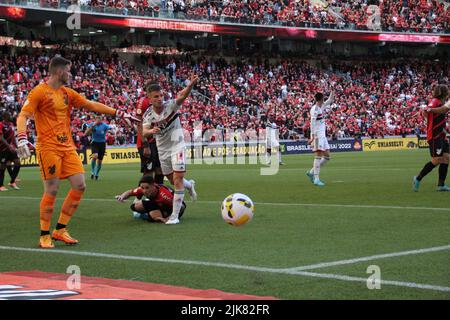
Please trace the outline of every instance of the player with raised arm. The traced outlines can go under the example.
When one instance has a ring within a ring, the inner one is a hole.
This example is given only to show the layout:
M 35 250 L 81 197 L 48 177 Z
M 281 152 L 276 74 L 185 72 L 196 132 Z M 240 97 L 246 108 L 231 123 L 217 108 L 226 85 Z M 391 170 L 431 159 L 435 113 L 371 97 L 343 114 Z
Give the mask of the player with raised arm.
M 184 188 L 188 189 L 191 199 L 195 201 L 197 197 L 195 190 L 195 181 L 192 180 L 188 181 L 184 178 L 186 170 L 184 134 L 179 117 L 178 111 L 198 80 L 198 75 L 191 75 L 188 86 L 178 93 L 177 98 L 163 102 L 163 96 L 161 87 L 157 84 L 153 84 L 149 86 L 147 91 L 152 107 L 147 109 L 143 117 L 143 136 L 148 137 L 155 136 L 161 165 L 162 174 L 167 177 L 174 187 L 175 191 L 173 201 L 173 211 L 169 219 L 166 224 L 179 224 L 179 214 L 184 198 Z
M 310 111 L 311 134 L 309 142 L 315 155 L 312 169 L 306 173 L 312 183 L 318 186 L 324 186 L 325 184 L 320 180 L 319 175 L 322 166 L 324 166 L 330 159 L 330 149 L 326 135 L 326 121 L 325 123 L 326 114 L 334 100 L 334 92 L 332 91 L 328 99 L 324 102 L 324 94 L 318 91 L 315 95 L 315 100 L 316 102 Z
M 37 142 L 36 151 L 44 187 L 44 192 L 40 205 L 40 226 L 41 234 L 38 245 L 42 248 L 54 248 L 52 239 L 62 241 L 67 244 L 75 244 L 79 241 L 71 237 L 66 227 L 79 205 L 86 188 L 83 165 L 78 155 L 72 138 L 70 114 L 73 108 L 82 108 L 99 113 L 111 115 L 128 120 L 137 120 L 122 111 L 111 108 L 103 104 L 89 100 L 75 91 L 63 85 L 69 84 L 71 61 L 59 56 L 51 59 L 49 66 L 49 80 L 41 83 L 31 90 L 17 119 L 17 131 L 18 147 L 17 152 L 20 158 L 26 158 L 30 156 L 29 143 L 27 139 L 27 120 L 34 118 L 37 134 Z M 61 179 L 69 179 L 71 188 L 63 203 L 61 211 L 56 228 L 50 236 L 50 226 L 55 202 Z
M 450 100 L 444 106 L 444 102 L 449 95 L 449 91 L 447 85 L 438 85 L 433 88 L 433 98 L 429 103 L 424 112 L 427 119 L 427 139 L 432 160 L 426 164 L 418 175 L 413 178 L 413 191 L 417 192 L 419 189 L 421 180 L 439 164 L 439 177 L 437 191 L 450 191 L 450 187 L 445 184 L 446 177 L 448 172 L 449 158 L 449 142 L 446 136 L 445 130 L 447 117 L 446 113 L 450 110 Z
M 151 222 L 161 222 L 166 223 L 173 210 L 173 206 L 174 190 L 161 184 L 156 183 L 153 177 L 148 175 L 142 177 L 139 183 L 139 187 L 134 189 L 128 190 L 115 197 L 119 202 L 123 202 L 130 197 L 133 196 L 142 199 L 133 203 L 130 208 L 135 213 L 139 213 L 138 218 Z M 186 208 L 186 203 L 182 202 L 178 218 L 181 218 Z

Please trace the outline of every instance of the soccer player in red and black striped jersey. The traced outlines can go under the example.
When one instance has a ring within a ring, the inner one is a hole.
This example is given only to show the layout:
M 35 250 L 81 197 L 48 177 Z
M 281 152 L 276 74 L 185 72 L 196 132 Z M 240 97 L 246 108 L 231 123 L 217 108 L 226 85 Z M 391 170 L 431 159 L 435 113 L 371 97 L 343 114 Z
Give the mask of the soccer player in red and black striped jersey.
M 20 189 L 16 183 L 16 179 L 19 173 L 20 169 L 20 161 L 16 151 L 17 147 L 15 138 L 14 125 L 8 112 L 4 112 L 0 122 L 0 191 L 8 191 L 8 189 L 3 185 L 4 181 L 5 169 L 7 169 L 11 179 L 8 185 L 11 188 L 18 190 Z M 13 164 L 13 167 L 10 165 Z
M 429 146 L 432 160 L 425 165 L 419 175 L 413 178 L 413 191 L 418 192 L 421 180 L 439 164 L 439 178 L 437 191 L 450 191 L 450 188 L 445 183 L 448 170 L 449 160 L 449 142 L 446 136 L 445 127 L 446 129 L 447 116 L 446 114 L 449 109 L 448 102 L 444 107 L 444 103 L 449 95 L 449 91 L 447 85 L 438 85 L 433 88 L 433 98 L 429 103 L 427 108 L 424 112 L 427 118 L 427 139 Z
M 145 175 L 152 175 L 154 174 L 155 182 L 159 184 L 163 184 L 164 176 L 162 175 L 161 166 L 159 159 L 158 150 L 156 146 L 156 141 L 154 137 L 148 138 L 144 138 L 142 132 L 143 130 L 142 125 L 138 125 L 137 140 L 137 148 L 140 156 L 141 162 L 141 172 Z M 138 101 L 136 108 L 136 117 L 142 121 L 142 117 L 148 108 L 151 107 L 150 100 L 146 95 L 140 99 Z
M 139 188 L 128 190 L 121 194 L 115 197 L 119 202 L 123 202 L 131 196 L 135 196 L 142 199 L 134 202 L 130 207 L 132 211 L 140 214 L 141 219 L 151 222 L 160 222 L 165 223 L 169 218 L 173 210 L 173 206 L 174 190 L 164 185 L 155 183 L 154 178 L 149 175 L 144 175 L 139 182 Z M 179 219 L 183 215 L 186 205 L 183 201 L 179 215 Z

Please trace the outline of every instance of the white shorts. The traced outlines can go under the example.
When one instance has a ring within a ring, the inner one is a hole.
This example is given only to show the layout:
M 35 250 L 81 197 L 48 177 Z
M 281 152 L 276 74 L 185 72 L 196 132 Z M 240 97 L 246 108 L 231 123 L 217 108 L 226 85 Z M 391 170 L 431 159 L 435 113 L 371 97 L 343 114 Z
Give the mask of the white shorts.
M 164 154 L 160 155 L 161 170 L 163 175 L 168 175 L 175 171 L 176 172 L 186 172 L 185 150 L 183 149 L 171 155 L 169 154 Z
M 325 137 L 318 137 L 314 139 L 312 147 L 313 152 L 320 151 L 325 151 L 330 149 L 327 138 Z

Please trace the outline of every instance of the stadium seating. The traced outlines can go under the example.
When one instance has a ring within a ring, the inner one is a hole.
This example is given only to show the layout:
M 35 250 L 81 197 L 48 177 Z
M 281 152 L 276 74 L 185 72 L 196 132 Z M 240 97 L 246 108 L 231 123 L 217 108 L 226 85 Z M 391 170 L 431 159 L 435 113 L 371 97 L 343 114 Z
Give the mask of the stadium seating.
M 328 117 L 328 134 L 338 138 L 360 136 L 382 137 L 388 135 L 423 134 L 426 126 L 419 107 L 426 104 L 430 97 L 431 88 L 437 79 L 448 79 L 450 72 L 449 65 L 436 62 L 413 61 L 385 63 L 376 62 L 328 63 L 321 67 L 303 61 L 281 60 L 271 63 L 267 61 L 257 63 L 241 58 L 237 60 L 200 57 L 175 57 L 152 55 L 147 61 L 148 65 L 142 71 L 115 56 L 102 57 L 94 51 L 66 51 L 65 56 L 73 61 L 71 87 L 91 99 L 99 101 L 113 107 L 133 113 L 137 99 L 144 94 L 144 85 L 150 81 L 159 81 L 167 94 L 166 98 L 180 90 L 189 74 L 196 72 L 201 77 L 195 93 L 185 103 L 181 111 L 183 126 L 191 134 L 196 121 L 202 121 L 203 128 L 258 129 L 265 128 L 267 120 L 275 120 L 280 126 L 281 137 L 285 139 L 296 139 L 309 133 L 308 111 L 312 104 L 315 91 L 322 91 L 327 95 L 332 87 L 337 96 Z M 46 63 L 54 53 L 0 55 L 0 93 L 2 108 L 9 110 L 15 118 L 23 104 L 28 92 L 43 78 L 47 77 Z M 85 123 L 91 121 L 91 115 L 83 111 L 73 111 L 74 136 L 77 143 L 87 145 L 83 132 Z M 135 143 L 135 128 L 118 125 L 118 130 L 109 140 L 110 144 Z M 32 122 L 29 129 L 33 132 Z

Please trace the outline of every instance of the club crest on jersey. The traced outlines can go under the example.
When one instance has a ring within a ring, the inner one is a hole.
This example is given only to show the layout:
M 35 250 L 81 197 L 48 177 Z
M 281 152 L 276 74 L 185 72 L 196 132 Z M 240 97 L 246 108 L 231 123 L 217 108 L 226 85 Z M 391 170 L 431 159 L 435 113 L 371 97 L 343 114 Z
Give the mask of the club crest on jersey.
M 67 135 L 63 134 L 58 135 L 56 136 L 58 141 L 58 142 L 63 143 L 64 143 L 68 141 L 68 139 Z

